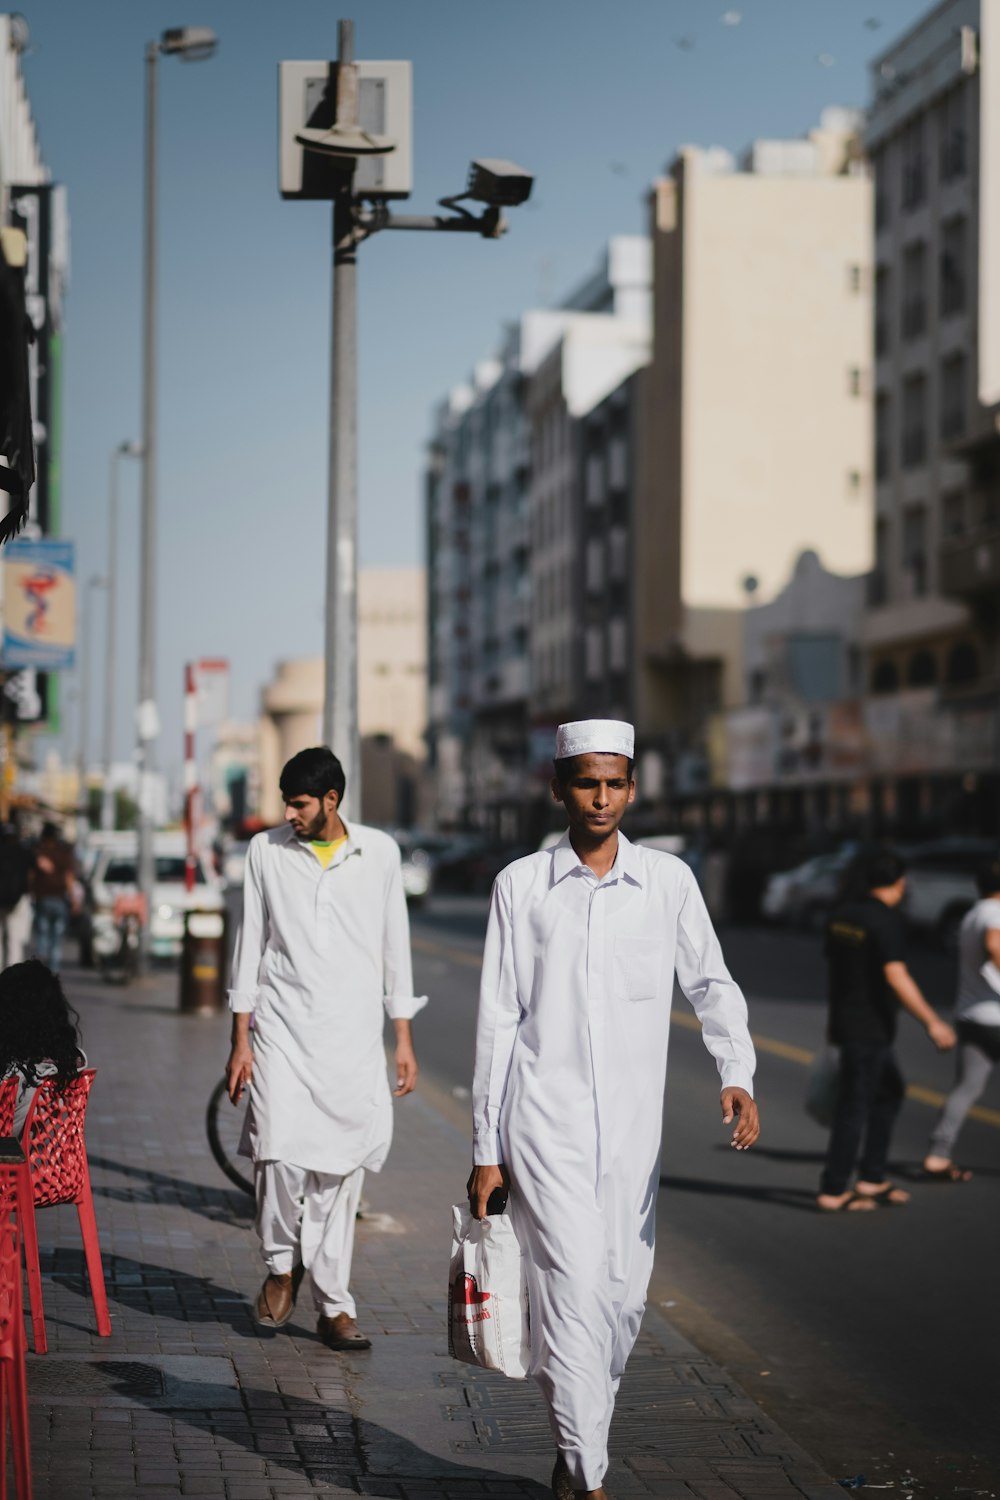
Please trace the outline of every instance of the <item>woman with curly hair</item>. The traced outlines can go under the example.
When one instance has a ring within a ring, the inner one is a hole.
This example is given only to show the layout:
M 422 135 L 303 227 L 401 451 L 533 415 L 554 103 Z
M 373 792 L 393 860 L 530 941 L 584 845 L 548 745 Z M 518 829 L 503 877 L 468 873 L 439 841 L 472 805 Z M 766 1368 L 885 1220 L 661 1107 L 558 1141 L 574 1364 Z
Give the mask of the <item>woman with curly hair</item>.
M 79 1044 L 78 1017 L 68 1004 L 58 977 L 41 961 L 34 959 L 8 967 L 0 975 L 0 1078 L 18 1077 L 19 1083 L 13 1130 L 13 1135 L 19 1139 L 38 1085 L 43 1079 L 54 1078 L 61 1085 L 68 1083 L 86 1064 L 86 1058 Z

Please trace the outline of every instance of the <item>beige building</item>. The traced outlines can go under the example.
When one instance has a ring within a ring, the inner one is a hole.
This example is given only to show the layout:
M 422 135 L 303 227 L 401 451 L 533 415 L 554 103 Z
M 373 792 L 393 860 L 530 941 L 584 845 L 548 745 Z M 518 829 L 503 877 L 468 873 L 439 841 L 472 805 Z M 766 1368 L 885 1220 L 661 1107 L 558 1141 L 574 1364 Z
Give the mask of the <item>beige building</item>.
M 835 574 L 857 574 L 870 568 L 872 551 L 871 184 L 859 161 L 858 118 L 851 112 L 831 109 L 802 141 L 755 141 L 738 167 L 726 151 L 684 148 L 652 192 L 654 311 L 653 361 L 645 375 L 635 544 L 637 600 L 636 713 L 644 738 L 679 752 L 678 725 L 696 737 L 707 712 L 742 700 L 742 616 L 748 602 L 767 603 L 783 588 L 801 551 L 814 549 Z
M 372 823 L 412 822 L 420 809 L 426 721 L 426 630 L 425 573 L 422 568 L 371 568 L 358 571 L 358 698 L 362 756 L 362 818 Z M 280 821 L 283 812 L 277 785 L 282 765 L 301 749 L 320 742 L 323 705 L 323 658 L 308 658 L 279 663 L 273 679 L 262 691 L 260 730 L 261 817 L 268 825 Z M 351 812 L 351 790 L 348 786 L 344 807 Z

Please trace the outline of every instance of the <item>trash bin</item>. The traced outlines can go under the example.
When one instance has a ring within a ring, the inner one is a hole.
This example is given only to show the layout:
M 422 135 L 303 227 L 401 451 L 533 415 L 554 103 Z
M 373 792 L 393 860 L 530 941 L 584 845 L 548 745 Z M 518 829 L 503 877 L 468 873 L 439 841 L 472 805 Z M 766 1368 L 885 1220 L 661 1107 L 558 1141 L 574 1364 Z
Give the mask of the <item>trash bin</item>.
M 179 1004 L 181 1012 L 212 1012 L 224 1009 L 226 1004 L 226 972 L 227 952 L 225 911 L 203 911 L 193 910 L 185 913 L 180 972 L 180 995 Z

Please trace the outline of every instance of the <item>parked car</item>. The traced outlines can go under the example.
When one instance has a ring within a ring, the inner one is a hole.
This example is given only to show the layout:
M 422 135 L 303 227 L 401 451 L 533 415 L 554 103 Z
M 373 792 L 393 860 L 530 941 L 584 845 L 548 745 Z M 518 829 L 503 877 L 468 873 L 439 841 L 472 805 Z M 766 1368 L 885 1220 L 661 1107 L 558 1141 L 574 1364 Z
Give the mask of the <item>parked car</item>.
M 761 914 L 768 920 L 818 929 L 823 926 L 840 885 L 844 873 L 857 848 L 854 844 L 846 844 L 834 852 L 816 856 L 789 870 L 773 874 L 767 880 L 761 902 Z
M 183 938 L 185 912 L 193 910 L 222 911 L 225 905 L 222 883 L 208 871 L 201 855 L 196 858 L 194 890 L 188 892 L 185 882 L 186 846 L 184 835 L 177 833 L 154 834 L 153 848 L 155 868 L 150 927 L 151 951 L 154 957 L 171 959 L 179 956 Z M 101 849 L 90 877 L 87 904 L 94 952 L 99 955 L 108 944 L 118 945 L 119 935 L 114 916 L 115 900 L 121 893 L 137 891 L 138 841 L 134 835 L 128 845 L 115 844 Z
M 996 842 L 982 839 L 953 839 L 923 846 L 908 856 L 906 887 L 902 908 L 903 915 L 912 927 L 935 938 L 950 950 L 956 947 L 961 920 L 979 897 L 974 875 L 984 859 L 996 853 Z

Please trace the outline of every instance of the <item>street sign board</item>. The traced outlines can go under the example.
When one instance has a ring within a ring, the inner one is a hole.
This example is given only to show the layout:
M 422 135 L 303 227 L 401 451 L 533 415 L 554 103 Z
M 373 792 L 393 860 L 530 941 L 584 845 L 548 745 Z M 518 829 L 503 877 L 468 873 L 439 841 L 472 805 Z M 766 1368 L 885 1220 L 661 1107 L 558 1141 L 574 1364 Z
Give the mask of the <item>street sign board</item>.
M 336 63 L 328 61 L 286 61 L 279 63 L 279 189 L 283 199 L 333 199 L 338 170 L 328 157 L 304 149 L 294 137 L 305 126 L 326 130 L 334 123 L 336 88 Z M 358 61 L 358 110 L 360 127 L 376 137 L 386 137 L 395 144 L 388 154 L 357 159 L 353 185 L 355 198 L 406 199 L 412 191 L 412 67 L 409 61 Z
M 75 617 L 76 597 L 74 567 L 74 546 L 72 542 L 44 538 L 36 540 L 14 540 L 6 545 L 3 555 L 4 577 L 3 604 L 4 636 L 1 660 L 5 669 L 32 667 L 48 671 L 69 670 L 75 665 Z
M 194 664 L 194 675 L 196 698 L 196 720 L 198 726 L 213 726 L 225 722 L 229 713 L 229 691 L 230 675 L 229 662 L 224 659 L 202 659 Z

